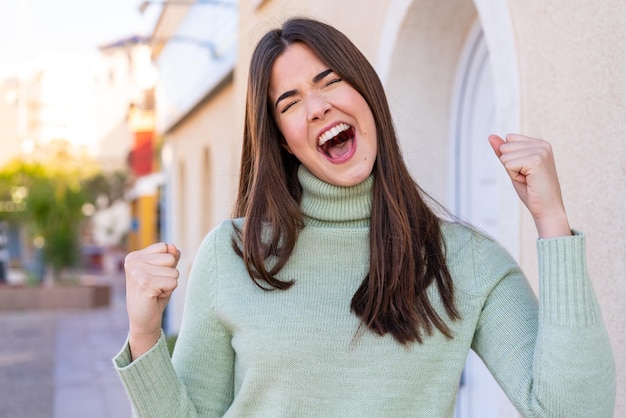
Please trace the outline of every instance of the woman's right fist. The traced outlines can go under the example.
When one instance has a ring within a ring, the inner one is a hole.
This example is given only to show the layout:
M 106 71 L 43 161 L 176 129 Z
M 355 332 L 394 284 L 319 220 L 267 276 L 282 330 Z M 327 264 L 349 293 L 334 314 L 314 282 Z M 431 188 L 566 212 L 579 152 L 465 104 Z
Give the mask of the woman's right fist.
M 163 313 L 172 293 L 177 286 L 179 273 L 176 267 L 180 257 L 180 252 L 174 245 L 161 242 L 153 244 L 143 249 L 129 253 L 126 257 L 124 265 L 126 280 L 126 301 L 129 320 L 129 340 L 134 359 L 157 341 L 161 331 Z M 137 345 L 137 349 L 133 349 L 133 345 Z

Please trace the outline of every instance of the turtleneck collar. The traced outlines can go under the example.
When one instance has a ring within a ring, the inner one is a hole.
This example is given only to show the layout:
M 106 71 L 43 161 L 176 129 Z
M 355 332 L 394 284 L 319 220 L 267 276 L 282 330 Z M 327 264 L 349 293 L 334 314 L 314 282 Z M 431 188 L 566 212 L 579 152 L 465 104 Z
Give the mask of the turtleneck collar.
M 302 187 L 301 210 L 304 216 L 305 224 L 312 226 L 338 227 L 343 228 L 368 227 L 370 223 L 372 200 L 373 180 L 373 174 L 358 185 L 347 187 L 336 186 L 325 182 L 314 176 L 302 163 L 298 170 L 298 178 Z

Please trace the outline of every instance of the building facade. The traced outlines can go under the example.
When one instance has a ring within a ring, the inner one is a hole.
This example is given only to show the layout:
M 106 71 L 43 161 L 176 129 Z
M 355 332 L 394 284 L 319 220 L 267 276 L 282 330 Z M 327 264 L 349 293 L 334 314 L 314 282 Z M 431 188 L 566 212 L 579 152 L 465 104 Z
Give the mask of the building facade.
M 236 192 L 248 66 L 251 52 L 259 37 L 293 14 L 320 18 L 346 33 L 373 63 L 385 85 L 407 163 L 419 184 L 454 212 L 497 237 L 519 262 L 537 290 L 536 229 L 486 142 L 487 134 L 517 132 L 551 141 L 555 152 L 564 198 L 572 226 L 586 233 L 589 269 L 613 345 L 618 371 L 618 399 L 615 416 L 626 415 L 626 353 L 620 348 L 626 343 L 624 294 L 626 286 L 620 279 L 626 266 L 626 223 L 623 216 L 626 175 L 626 118 L 626 4 L 619 0 L 601 2 L 520 0 L 493 2 L 482 0 L 388 0 L 364 4 L 358 1 L 241 0 L 230 22 L 218 13 L 233 13 L 229 8 L 199 3 L 192 6 L 167 5 L 153 35 L 166 42 L 153 56 L 162 77 L 157 86 L 157 131 L 164 139 L 164 171 L 166 179 L 166 238 L 182 249 L 180 286 L 172 300 L 169 319 L 171 330 L 176 331 L 182 313 L 186 279 L 196 251 L 205 234 L 230 214 Z M 460 389 L 459 417 L 508 417 L 517 415 L 476 358 L 468 358 L 467 388 Z M 204 46 L 210 59 L 188 48 Z M 187 37 L 187 46 L 173 46 Z M 177 79 L 184 88 L 174 89 Z

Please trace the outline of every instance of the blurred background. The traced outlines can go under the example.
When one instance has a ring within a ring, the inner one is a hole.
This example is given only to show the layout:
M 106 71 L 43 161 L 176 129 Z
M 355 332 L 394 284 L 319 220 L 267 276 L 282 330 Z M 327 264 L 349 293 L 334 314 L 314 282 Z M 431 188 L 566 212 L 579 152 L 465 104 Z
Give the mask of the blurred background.
M 0 281 L 14 284 L 68 279 L 67 269 L 77 267 L 95 270 L 119 268 L 119 255 L 111 253 L 123 248 L 133 227 L 126 195 L 128 185 L 139 175 L 153 171 L 151 145 L 154 129 L 149 126 L 154 106 L 153 89 L 156 82 L 156 70 L 151 62 L 149 37 L 159 11 L 157 6 L 142 13 L 139 4 L 120 0 L 96 4 L 74 0 L 54 1 L 21 0 L 1 3 L 0 9 L 0 229 L 4 242 L 4 253 L 0 260 Z
M 130 417 L 130 406 L 109 361 L 121 347 L 127 332 L 122 264 L 126 253 L 157 241 L 173 242 L 182 250 L 180 283 L 165 313 L 165 332 L 174 342 L 182 315 L 187 276 L 203 235 L 230 215 L 236 192 L 249 56 L 258 38 L 290 16 L 305 15 L 324 20 L 346 33 L 374 65 L 386 89 L 407 164 L 420 185 L 458 215 L 496 237 L 520 263 L 537 291 L 536 230 L 487 144 L 487 134 L 517 132 L 549 140 L 554 148 L 565 201 L 572 226 L 587 235 L 588 266 L 614 349 L 618 370 L 617 416 L 626 416 L 625 304 L 626 236 L 625 207 L 626 167 L 626 4 L 621 0 L 590 2 L 582 0 L 505 0 L 383 0 L 366 4 L 358 0 L 188 0 L 87 2 L 76 0 L 13 0 L 0 3 L 0 381 L 0 417 Z M 460 389 L 456 418 L 518 416 L 478 358 L 470 353 Z

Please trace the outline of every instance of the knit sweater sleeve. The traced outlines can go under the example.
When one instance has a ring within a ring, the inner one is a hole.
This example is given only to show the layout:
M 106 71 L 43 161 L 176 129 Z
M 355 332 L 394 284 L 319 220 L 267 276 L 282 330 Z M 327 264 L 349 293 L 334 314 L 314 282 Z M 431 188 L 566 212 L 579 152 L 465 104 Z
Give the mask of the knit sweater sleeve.
M 476 351 L 523 417 L 612 417 L 615 398 L 615 370 L 612 352 L 599 308 L 586 267 L 583 235 L 577 233 L 573 236 L 538 240 L 539 268 L 539 303 L 515 261 L 492 241 L 485 241 L 477 262 L 483 274 L 496 278 L 487 298 L 478 322 L 472 349 Z
M 152 349 L 131 363 L 127 345 L 114 359 L 114 363 L 131 401 L 135 414 L 139 417 L 215 417 L 222 416 L 232 401 L 234 356 L 230 342 L 230 335 L 223 327 L 217 317 L 215 306 L 217 279 L 217 266 L 215 252 L 215 230 L 205 238 L 199 249 L 190 274 L 186 295 L 185 310 L 181 327 L 172 358 L 170 359 L 165 340 L 163 335 Z

